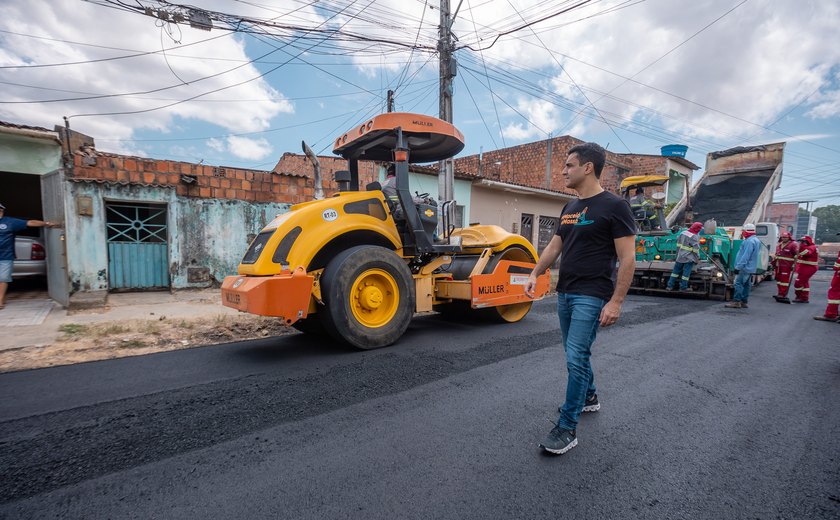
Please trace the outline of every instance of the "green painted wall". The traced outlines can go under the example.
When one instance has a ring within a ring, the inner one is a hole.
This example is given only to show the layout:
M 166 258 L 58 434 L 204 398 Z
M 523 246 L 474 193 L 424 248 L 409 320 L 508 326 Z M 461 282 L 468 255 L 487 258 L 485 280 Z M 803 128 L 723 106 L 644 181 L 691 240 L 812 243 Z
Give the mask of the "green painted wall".
M 249 236 L 257 233 L 277 215 L 287 212 L 291 205 L 283 203 L 251 203 L 242 201 L 221 199 L 198 199 L 178 197 L 173 188 L 167 188 L 133 185 L 100 184 L 91 182 L 68 182 L 66 205 L 68 217 L 66 227 L 68 272 L 71 286 L 70 292 L 108 290 L 108 257 L 105 207 L 109 201 L 163 204 L 167 205 L 168 246 L 169 270 L 172 288 L 207 287 L 215 280 L 219 283 L 226 276 L 235 274 L 240 261 L 247 248 Z M 190 283 L 188 279 L 189 268 L 209 268 L 210 281 Z M 79 202 L 88 196 L 92 204 L 92 215 L 79 215 Z
M 59 169 L 61 165 L 61 149 L 59 143 L 47 140 L 0 133 L 0 171 L 42 175 Z
M 683 197 L 685 190 L 685 175 L 674 170 L 669 170 L 669 176 L 668 189 L 666 203 L 679 202 Z
M 438 177 L 431 175 L 409 172 L 409 188 L 412 194 L 416 192 L 423 193 L 430 193 L 436 200 L 438 192 Z M 457 205 L 464 206 L 464 225 L 468 225 L 469 223 L 471 192 L 472 182 L 467 180 L 459 179 L 455 179 L 454 184 L 454 195 Z M 380 182 L 384 182 L 385 176 L 384 171 L 380 173 Z

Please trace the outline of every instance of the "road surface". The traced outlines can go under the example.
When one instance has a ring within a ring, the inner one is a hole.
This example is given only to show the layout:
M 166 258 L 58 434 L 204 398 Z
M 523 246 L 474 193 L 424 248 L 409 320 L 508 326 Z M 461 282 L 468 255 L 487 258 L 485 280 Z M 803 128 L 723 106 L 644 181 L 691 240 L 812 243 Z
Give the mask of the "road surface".
M 525 321 L 511 325 L 466 324 L 431 316 L 417 317 L 397 347 L 359 353 L 303 334 L 138 357 L 0 375 L 0 518 L 383 518 L 688 518 L 839 518 L 840 507 L 840 325 L 811 319 L 825 307 L 826 276 L 813 285 L 814 304 L 785 306 L 774 302 L 770 283 L 755 289 L 748 310 L 724 309 L 721 302 L 630 295 L 619 324 L 600 330 L 593 356 L 602 410 L 582 417 L 578 432 L 579 446 L 562 456 L 546 456 L 537 446 L 551 427 L 564 392 L 565 376 L 553 299 L 537 303 Z

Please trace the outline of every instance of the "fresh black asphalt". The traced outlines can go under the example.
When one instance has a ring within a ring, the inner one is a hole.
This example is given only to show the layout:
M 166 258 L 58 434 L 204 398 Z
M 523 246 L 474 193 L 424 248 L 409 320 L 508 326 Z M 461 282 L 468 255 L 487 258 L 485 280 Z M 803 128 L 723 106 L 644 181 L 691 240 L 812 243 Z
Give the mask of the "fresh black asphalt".
M 772 302 L 770 283 L 756 288 L 748 310 L 724 309 L 721 302 L 631 295 L 619 324 L 600 331 L 593 358 L 603 409 L 580 420 L 579 446 L 561 457 L 543 455 L 536 447 L 554 421 L 565 378 L 553 300 L 540 301 L 523 322 L 511 325 L 462 323 L 433 315 L 417 317 L 398 346 L 362 353 L 297 333 L 270 339 L 0 375 L 0 518 L 480 518 L 839 518 L 840 510 L 840 325 L 810 319 L 823 309 L 826 282 L 814 283 L 814 304 L 785 306 Z

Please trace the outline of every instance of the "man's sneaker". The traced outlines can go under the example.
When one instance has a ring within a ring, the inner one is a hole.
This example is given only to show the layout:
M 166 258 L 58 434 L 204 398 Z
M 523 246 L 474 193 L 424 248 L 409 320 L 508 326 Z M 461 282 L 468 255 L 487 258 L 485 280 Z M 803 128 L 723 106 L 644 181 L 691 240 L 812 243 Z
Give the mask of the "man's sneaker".
M 832 317 L 830 317 L 822 315 L 823 316 L 814 316 L 814 320 L 833 322 L 838 320 L 838 318 Z
M 742 308 L 742 303 L 739 301 L 733 301 L 724 305 L 727 308 Z
M 593 394 L 591 397 L 586 399 L 582 412 L 596 412 L 600 409 L 600 405 L 597 394 Z
M 563 454 L 565 453 L 577 445 L 576 432 L 573 430 L 564 429 L 556 425 L 551 431 L 546 438 L 540 445 L 541 448 L 550 453 L 555 454 Z
M 593 394 L 593 396 L 586 398 L 584 405 L 581 412 L 596 412 L 600 409 L 600 405 L 597 394 Z M 562 413 L 562 405 L 558 407 L 558 413 Z

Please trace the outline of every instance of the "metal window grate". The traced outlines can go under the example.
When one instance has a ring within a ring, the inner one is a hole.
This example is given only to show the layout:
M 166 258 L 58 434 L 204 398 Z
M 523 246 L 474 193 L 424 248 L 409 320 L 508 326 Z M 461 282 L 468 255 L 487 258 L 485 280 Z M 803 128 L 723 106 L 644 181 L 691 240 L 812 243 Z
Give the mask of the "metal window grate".
M 166 206 L 147 204 L 133 204 L 114 203 L 106 205 L 107 242 L 152 243 L 165 243 L 167 239 L 167 213 Z

